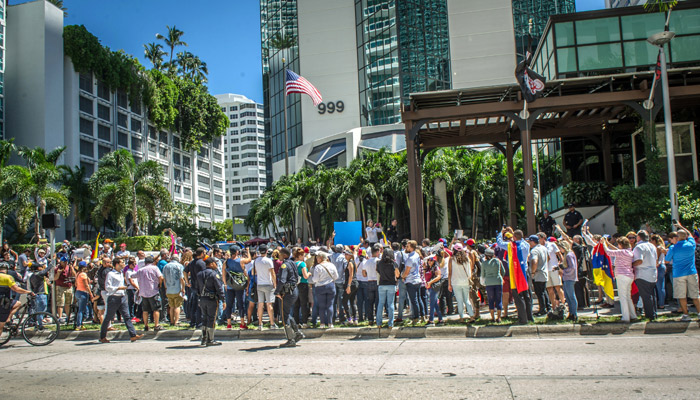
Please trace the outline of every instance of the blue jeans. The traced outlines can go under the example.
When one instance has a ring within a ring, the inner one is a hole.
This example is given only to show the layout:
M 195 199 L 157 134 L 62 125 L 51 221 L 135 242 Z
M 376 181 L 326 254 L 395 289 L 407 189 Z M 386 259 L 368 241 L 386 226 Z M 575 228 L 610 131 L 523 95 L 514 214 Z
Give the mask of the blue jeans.
M 87 292 L 76 290 L 75 296 L 77 300 L 77 304 L 78 308 L 76 316 L 76 326 L 78 327 L 82 326 L 83 321 L 86 316 L 88 312 L 88 308 L 87 303 L 88 305 L 89 296 Z
M 335 286 L 336 294 L 334 299 L 333 308 L 333 315 L 334 319 L 336 319 L 340 321 L 344 321 L 348 317 L 344 315 L 342 304 L 342 297 L 346 287 L 344 283 L 337 283 L 336 281 Z
M 433 322 L 435 313 L 438 317 L 438 321 L 442 321 L 442 314 L 438 305 L 438 299 L 440 292 L 432 289 L 428 289 L 430 300 L 429 322 Z
M 491 285 L 486 287 L 489 305 L 489 310 L 495 310 L 493 309 L 501 310 L 503 309 L 502 298 L 502 285 Z
M 406 283 L 405 285 L 407 294 L 411 305 L 411 311 L 413 319 L 418 319 L 420 315 L 419 312 L 420 311 L 419 300 L 420 285 L 416 284 Z
M 665 280 L 666 268 L 664 265 L 660 265 L 657 267 L 658 277 L 656 282 L 656 286 L 657 306 L 662 308 L 665 304 L 666 293 L 665 284 Z
M 419 295 L 420 317 L 424 317 L 428 315 L 428 304 L 429 306 L 428 299 L 427 289 L 426 287 L 421 285 L 419 291 Z
M 316 286 L 316 297 L 318 301 L 318 305 L 319 313 L 321 324 L 328 325 L 333 324 L 332 308 L 333 310 L 333 303 L 335 296 L 335 283 L 331 283 L 321 286 Z
M 366 312 L 366 316 L 371 325 L 375 320 L 375 313 L 378 303 L 378 290 L 377 281 L 367 281 L 367 289 Z
M 45 294 L 37 294 L 35 301 L 35 308 L 34 312 L 46 312 L 47 310 L 47 295 Z M 38 317 L 36 322 L 40 325 L 38 326 L 43 326 L 43 322 L 44 321 L 39 318 Z
M 317 323 L 317 319 L 319 315 L 319 309 L 318 298 L 317 296 L 318 290 L 316 286 L 315 285 L 312 289 L 312 293 L 313 303 L 311 314 L 311 323 L 315 325 Z
M 572 317 L 577 318 L 577 312 L 578 304 L 577 299 L 575 295 L 575 285 L 576 281 L 565 280 L 563 283 L 563 287 L 565 298 L 569 308 L 569 313 Z
M 368 298 L 368 281 L 358 281 L 357 301 L 357 305 L 359 314 L 359 321 L 361 322 L 365 320 L 366 305 Z
M 222 323 L 223 322 L 231 318 L 232 313 L 234 309 L 238 311 L 240 317 L 242 318 L 245 314 L 247 309 L 245 308 L 244 299 L 245 292 L 243 290 L 239 290 L 227 289 L 225 295 L 226 303 L 226 307 L 223 312 L 221 319 Z
M 379 299 L 379 303 L 377 311 L 377 326 L 382 326 L 383 310 L 387 309 L 388 319 L 389 317 L 388 326 L 393 328 L 394 322 L 394 299 L 395 295 L 396 287 L 395 285 L 379 285 L 378 288 Z

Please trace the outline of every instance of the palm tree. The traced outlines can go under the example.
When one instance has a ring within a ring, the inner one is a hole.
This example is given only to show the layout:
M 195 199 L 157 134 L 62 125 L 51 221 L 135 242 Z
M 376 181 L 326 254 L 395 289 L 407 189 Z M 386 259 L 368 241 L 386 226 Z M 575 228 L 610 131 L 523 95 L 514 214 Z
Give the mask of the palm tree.
M 72 168 L 65 166 L 58 166 L 63 173 L 62 180 L 63 187 L 68 194 L 68 198 L 72 206 L 72 214 L 74 219 L 73 236 L 73 240 L 80 240 L 81 223 L 89 219 L 91 204 L 91 198 L 85 168 L 81 166 L 76 166 Z
M 130 232 L 134 235 L 141 234 L 141 226 L 154 219 L 157 212 L 166 212 L 171 206 L 171 200 L 170 195 L 163 183 L 163 169 L 157 162 L 150 160 L 136 164 L 131 153 L 125 149 L 121 149 L 108 154 L 100 160 L 97 170 L 89 180 L 90 189 L 96 196 L 96 206 L 93 212 L 93 218 L 100 226 L 109 215 L 123 228 L 125 233 Z M 126 216 L 131 216 L 132 224 L 128 231 L 126 228 Z
M 661 12 L 665 12 L 671 9 L 677 5 L 678 0 L 648 0 L 644 6 L 646 10 L 657 10 Z
M 14 137 L 9 140 L 0 140 L 0 182 L 4 183 L 6 182 L 6 178 L 4 174 L 7 163 L 12 153 L 15 150 Z M 0 207 L 2 207 L 2 200 L 6 198 L 10 198 L 14 192 L 14 188 L 10 185 L 0 184 Z M 2 243 L 4 223 L 7 215 L 2 215 L 0 210 L 0 241 Z
M 188 44 L 180 39 L 184 34 L 184 32 L 176 28 L 176 26 L 170 27 L 169 25 L 166 25 L 168 32 L 166 37 L 160 34 L 156 34 L 156 38 L 164 41 L 166 47 L 170 48 L 170 58 L 168 63 L 168 67 L 171 72 L 175 70 L 173 62 L 174 49 L 179 46 L 188 46 Z
M 23 209 L 15 210 L 21 222 L 20 227 L 26 228 L 31 218 L 27 218 L 30 214 L 29 205 L 25 201 L 27 197 L 31 199 L 33 204 L 31 208 L 35 224 L 35 232 L 34 239 L 45 238 L 45 231 L 40 224 L 41 215 L 45 214 L 48 208 L 56 211 L 65 216 L 69 211 L 69 204 L 65 192 L 55 186 L 60 182 L 61 176 L 57 163 L 65 150 L 65 147 L 59 147 L 47 153 L 43 148 L 37 147 L 32 149 L 22 145 L 17 154 L 25 160 L 27 167 L 13 168 L 13 179 L 22 179 L 22 186 L 16 188 L 16 197 L 23 199 L 19 204 Z M 26 194 L 20 194 L 23 190 Z
M 62 0 L 46 0 L 50 3 L 54 5 L 62 11 L 63 11 L 64 17 L 66 17 L 68 16 L 67 9 L 64 5 Z
M 183 77 L 187 77 L 191 80 L 197 82 L 207 82 L 208 69 L 205 61 L 204 63 L 201 59 L 190 52 L 189 51 L 177 53 L 177 63 L 180 65 L 179 72 Z
M 161 71 L 163 67 L 163 57 L 167 54 L 161 49 L 163 49 L 162 45 L 158 43 L 153 42 L 143 45 L 145 58 L 151 62 L 154 69 Z
M 279 49 L 277 50 L 282 50 L 290 48 L 296 45 L 296 38 L 291 35 L 283 35 L 278 32 L 271 38 L 269 42 L 272 48 Z

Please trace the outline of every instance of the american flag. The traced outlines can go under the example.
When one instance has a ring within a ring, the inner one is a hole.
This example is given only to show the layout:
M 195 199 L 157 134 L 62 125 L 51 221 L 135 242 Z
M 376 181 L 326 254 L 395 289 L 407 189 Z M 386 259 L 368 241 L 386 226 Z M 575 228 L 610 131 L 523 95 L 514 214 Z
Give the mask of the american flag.
M 313 102 L 314 106 L 316 106 L 322 102 L 322 97 L 319 91 L 309 82 L 304 78 L 300 76 L 287 68 L 286 73 L 286 95 L 293 93 L 297 93 L 306 94 L 310 96 Z

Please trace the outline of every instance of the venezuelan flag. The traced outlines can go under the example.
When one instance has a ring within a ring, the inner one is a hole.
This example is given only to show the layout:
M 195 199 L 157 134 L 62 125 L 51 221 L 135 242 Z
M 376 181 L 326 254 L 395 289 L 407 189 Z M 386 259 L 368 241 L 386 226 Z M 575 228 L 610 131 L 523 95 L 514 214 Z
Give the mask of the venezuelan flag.
M 614 285 L 613 287 L 614 274 L 612 268 L 612 263 L 610 258 L 607 254 L 603 245 L 602 244 L 598 244 L 594 247 L 591 261 L 593 270 L 594 282 L 597 285 L 601 286 L 608 297 L 614 300 Z
M 508 259 L 510 283 L 511 289 L 516 289 L 518 293 L 528 290 L 528 284 L 526 276 L 526 268 L 524 264 L 525 256 L 519 247 L 514 241 L 508 244 Z
M 92 252 L 91 260 L 93 260 L 97 259 L 98 255 L 99 241 L 100 234 L 98 231 L 98 235 L 96 239 L 95 245 L 93 249 L 93 254 Z

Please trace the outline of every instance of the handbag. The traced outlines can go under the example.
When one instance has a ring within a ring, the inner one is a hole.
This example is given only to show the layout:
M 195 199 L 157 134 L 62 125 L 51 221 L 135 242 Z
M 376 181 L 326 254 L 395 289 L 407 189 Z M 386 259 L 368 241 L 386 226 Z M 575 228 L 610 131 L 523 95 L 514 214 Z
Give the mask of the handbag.
M 227 282 L 229 287 L 234 290 L 242 290 L 246 288 L 248 282 L 248 278 L 244 273 L 227 271 L 228 275 L 228 279 Z

